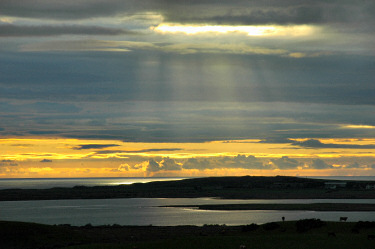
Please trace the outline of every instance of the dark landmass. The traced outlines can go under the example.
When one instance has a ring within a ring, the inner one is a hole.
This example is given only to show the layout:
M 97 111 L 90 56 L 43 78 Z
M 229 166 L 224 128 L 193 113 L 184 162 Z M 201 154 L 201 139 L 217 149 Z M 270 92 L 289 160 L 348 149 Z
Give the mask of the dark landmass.
M 375 248 L 375 222 L 327 222 L 316 219 L 307 219 L 296 221 L 274 222 L 261 225 L 253 224 L 238 226 L 215 225 L 159 227 L 155 226 L 126 226 L 114 225 L 96 226 L 88 225 L 79 227 L 67 225 L 46 225 L 20 222 L 0 221 L 0 248 L 5 249 L 50 249 L 54 248 L 77 249 L 85 249 L 89 248 L 98 249 L 150 249 L 217 249 L 240 248 L 240 245 L 245 245 L 249 248 L 256 249 L 311 249 L 315 248 L 326 249 L 338 248 L 342 249 L 351 248 Z
M 375 211 L 375 204 L 368 204 L 346 203 L 315 203 L 311 204 L 229 204 L 209 205 L 177 205 L 163 206 L 166 207 L 177 207 L 192 208 L 204 210 L 225 210 L 229 211 L 231 210 L 235 211 L 242 210 L 283 210 L 306 211 Z
M 29 189 L 10 189 L 0 190 L 0 201 L 35 200 L 74 199 L 97 199 L 120 198 L 184 198 L 211 197 L 233 199 L 371 199 L 375 198 L 375 191 L 365 187 L 369 185 L 375 185 L 375 182 L 363 181 L 341 181 L 346 186 L 338 186 L 333 189 L 335 185 L 330 185 L 329 189 L 326 187 L 328 182 L 335 183 L 340 181 L 280 176 L 272 177 L 265 177 L 245 176 L 243 177 L 214 177 L 189 179 L 174 181 L 170 181 L 143 183 L 137 183 L 129 185 L 109 186 L 96 186 L 92 187 L 78 186 L 71 188 Z

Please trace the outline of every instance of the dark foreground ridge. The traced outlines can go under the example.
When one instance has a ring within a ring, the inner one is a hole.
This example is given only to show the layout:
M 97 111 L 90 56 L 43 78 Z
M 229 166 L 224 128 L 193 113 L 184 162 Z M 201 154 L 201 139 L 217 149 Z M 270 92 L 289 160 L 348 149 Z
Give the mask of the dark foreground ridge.
M 0 221 L 0 245 L 2 249 L 50 249 L 54 248 L 75 249 L 136 249 L 177 249 L 226 249 L 231 248 L 236 249 L 240 248 L 267 249 L 275 248 L 280 249 L 310 249 L 314 248 L 327 249 L 338 248 L 342 249 L 351 248 L 375 248 L 375 222 L 327 222 L 316 219 L 306 219 L 297 221 L 273 222 L 261 225 L 253 224 L 238 226 L 217 225 L 160 227 L 154 226 L 128 226 L 112 225 L 96 226 L 88 225 L 79 227 L 67 225 L 46 225 L 20 222 Z
M 71 188 L 29 189 L 10 189 L 0 190 L 0 201 L 33 200 L 76 199 L 97 199 L 120 198 L 183 198 L 206 197 L 212 197 L 232 199 L 343 199 L 371 199 L 375 198 L 375 191 L 365 187 L 375 185 L 375 182 L 361 181 L 337 181 L 283 176 L 269 177 L 244 176 L 242 177 L 218 177 L 198 178 L 173 181 L 154 182 L 144 183 L 137 183 L 129 185 L 109 186 L 98 186 L 92 187 L 78 186 Z

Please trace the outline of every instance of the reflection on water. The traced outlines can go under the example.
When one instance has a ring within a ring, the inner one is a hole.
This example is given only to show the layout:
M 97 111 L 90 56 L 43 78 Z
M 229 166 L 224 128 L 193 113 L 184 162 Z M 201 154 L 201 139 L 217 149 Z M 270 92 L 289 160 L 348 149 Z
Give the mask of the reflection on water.
M 173 205 L 223 204 L 238 203 L 320 203 L 324 202 L 339 203 L 371 203 L 375 204 L 375 200 L 316 200 L 227 200 L 207 198 L 138 198 L 134 199 L 111 199 L 89 200 L 59 200 L 37 201 L 20 201 L 0 202 L 0 220 L 8 220 L 34 222 L 48 224 L 61 224 L 84 225 L 90 223 L 94 225 L 114 224 L 127 225 L 149 225 L 151 224 L 160 226 L 189 225 L 218 224 L 236 225 L 256 223 L 258 224 L 281 220 L 282 215 L 288 220 L 296 220 L 308 218 L 317 218 L 329 221 L 338 221 L 340 216 L 345 216 L 349 217 L 349 221 L 375 221 L 375 212 L 326 212 L 304 211 L 264 211 L 260 210 L 240 211 L 223 211 L 201 210 L 186 208 L 167 208 L 158 206 Z
M 31 189 L 29 188 L 38 189 L 42 189 L 56 187 L 63 187 L 86 186 L 93 186 L 114 185 L 118 185 L 138 183 L 146 183 L 156 181 L 164 181 L 181 180 L 187 178 L 174 178 L 162 177 L 158 178 L 154 177 L 118 177 L 116 178 L 42 178 L 44 179 L 38 178 L 14 179 L 0 179 L 0 189 L 18 188 L 25 189 Z

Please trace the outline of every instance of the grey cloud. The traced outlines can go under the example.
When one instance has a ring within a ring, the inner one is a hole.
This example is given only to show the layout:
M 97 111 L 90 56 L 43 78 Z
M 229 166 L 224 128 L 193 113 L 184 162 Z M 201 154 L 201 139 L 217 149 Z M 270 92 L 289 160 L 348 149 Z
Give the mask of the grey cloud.
M 234 169 L 270 169 L 270 166 L 266 165 L 259 159 L 251 155 L 247 156 L 238 154 L 240 155 L 233 157 L 226 156 L 222 157 L 198 158 L 191 158 L 185 161 L 183 165 L 183 169 L 197 169 L 201 170 L 210 169 L 217 169 L 221 168 Z
M 53 161 L 49 159 L 44 159 L 39 162 L 44 163 L 50 163 Z
M 154 51 L 160 50 L 160 47 L 153 44 L 149 42 L 143 42 L 121 41 L 116 41 L 94 40 L 73 40 L 68 41 L 52 41 L 37 43 L 28 44 L 21 46 L 21 51 L 120 51 L 143 50 L 156 50 Z
M 82 144 L 84 145 L 80 145 L 76 147 L 74 147 L 75 150 L 79 150 L 92 149 L 99 149 L 111 147 L 120 146 L 116 144 Z
M 7 159 L 3 160 L 1 160 L 0 163 L 0 167 L 10 167 L 8 166 L 12 167 L 19 166 L 19 165 L 16 161 Z
M 314 161 L 313 159 L 311 166 L 310 164 L 310 168 L 319 169 L 328 169 L 333 168 L 332 165 L 327 164 L 327 163 L 320 159 L 315 159 Z
M 361 168 L 361 165 L 357 162 L 353 162 L 353 163 L 346 165 L 345 168 Z
M 283 156 L 282 158 L 278 159 L 271 159 L 272 162 L 280 169 L 296 169 L 298 166 L 303 165 L 298 161 L 297 160 L 287 157 L 289 156 Z
M 212 168 L 212 164 L 211 166 L 210 163 L 207 159 L 199 159 L 199 160 L 196 158 L 189 158 L 185 163 L 184 161 L 183 168 L 186 169 L 198 169 L 202 170 L 210 168 Z
M 132 167 L 127 164 L 121 164 L 117 169 L 113 169 L 110 171 L 115 172 L 124 172 L 129 171 Z
M 372 10 L 374 10 L 375 3 L 369 0 L 357 2 L 355 1 L 302 1 L 293 0 L 291 1 L 230 1 L 230 4 L 221 4 L 210 2 L 197 3 L 194 1 L 170 3 L 171 7 L 162 10 L 167 21 L 171 22 L 190 23 L 198 23 L 248 25 L 262 25 L 277 24 L 281 25 L 298 24 L 318 24 L 334 26 L 344 32 L 357 30 L 374 32 L 372 24 L 375 20 Z
M 129 153 L 137 153 L 154 152 L 163 152 L 163 151 L 167 152 L 178 151 L 183 150 L 180 148 L 159 148 L 155 149 L 148 149 L 140 150 L 128 151 L 125 152 Z
M 149 172 L 157 172 L 161 170 L 162 170 L 162 166 L 157 162 L 153 159 L 150 159 L 148 163 L 147 170 Z
M 316 139 L 311 139 L 301 142 L 295 141 L 290 144 L 295 145 L 307 148 L 324 148 L 351 149 L 375 149 L 375 145 L 366 145 L 346 144 L 325 144 Z
M 143 142 L 147 141 L 194 142 L 217 140 L 272 137 L 274 142 L 293 143 L 287 138 L 322 138 L 326 137 L 343 138 L 353 137 L 364 138 L 373 136 L 374 129 L 345 129 L 339 124 L 360 124 L 375 125 L 374 104 L 374 57 L 329 57 L 297 61 L 287 58 L 249 56 L 183 55 L 155 53 L 142 53 L 73 53 L 3 53 L 0 59 L 0 105 L 1 135 L 42 135 L 55 134 L 61 137 L 110 139 Z M 228 78 L 217 69 L 225 68 L 234 76 Z M 308 143 L 295 144 L 295 148 L 307 148 Z M 324 146 L 334 148 L 313 141 L 309 146 Z M 102 121 L 95 124 L 88 124 L 93 119 Z
M 20 47 L 23 52 L 50 51 L 122 51 L 127 52 L 136 50 L 141 51 L 152 51 L 168 53 L 185 54 L 242 54 L 251 55 L 249 54 L 270 55 L 287 56 L 291 53 L 284 49 L 272 48 L 268 48 L 257 46 L 252 46 L 244 43 L 236 44 L 212 43 L 180 43 L 176 44 L 162 43 L 123 41 L 86 40 L 76 40 L 72 41 L 51 41 L 27 44 Z
M 170 13 L 170 12 L 166 13 L 166 20 L 172 22 L 201 23 L 224 24 L 249 25 L 276 24 L 282 25 L 287 24 L 315 24 L 324 22 L 324 9 L 312 6 L 295 7 L 271 8 L 273 7 L 253 9 L 249 6 L 247 6 L 242 9 L 238 9 L 231 12 L 230 14 L 226 13 L 213 13 L 207 16 L 203 15 L 183 15 L 179 12 Z M 233 14 L 234 11 L 237 14 Z
M 73 104 L 64 103 L 52 102 L 35 102 L 23 104 L 13 104 L 5 102 L 0 102 L 0 104 L 1 112 L 8 113 L 17 113 L 21 112 L 26 113 L 76 113 L 78 112 L 82 109 Z
M 181 165 L 180 165 L 173 159 L 166 157 L 168 158 L 163 158 L 162 162 L 161 163 L 162 168 L 165 170 L 181 170 Z
M 0 58 L 0 64 L 4 64 L 0 69 L 0 98 L 29 99 L 47 100 L 52 97 L 57 101 L 122 101 L 127 100 L 168 101 L 215 101 L 226 102 L 230 101 L 247 102 L 278 102 L 323 103 L 354 105 L 364 104 L 375 105 L 374 88 L 370 83 L 374 80 L 374 68 L 373 57 L 340 57 L 312 58 L 300 60 L 262 56 L 229 56 L 225 58 L 227 65 L 219 65 L 223 59 L 222 55 L 207 54 L 203 55 L 198 54 L 184 55 L 157 53 L 150 53 L 154 48 L 152 43 L 115 43 L 103 41 L 75 41 L 81 45 L 74 44 L 72 48 L 85 49 L 87 45 L 92 43 L 92 48 L 105 49 L 135 49 L 139 45 L 144 51 L 135 53 L 99 54 L 84 55 L 60 54 L 51 58 L 50 54 L 34 53 L 25 57 L 23 53 L 16 55 L 6 54 Z M 231 94 L 222 94 L 219 99 L 216 93 L 227 92 L 228 85 L 214 84 L 212 82 L 220 82 L 221 78 L 210 76 L 218 73 L 213 70 L 216 65 L 228 67 L 238 78 L 230 84 Z M 160 71 L 157 67 L 167 68 L 172 71 L 180 66 L 190 70 L 180 70 L 179 80 L 182 82 L 175 89 L 176 93 L 170 94 L 170 85 L 178 85 L 165 73 L 151 73 Z M 141 81 L 136 74 L 142 70 L 147 71 L 148 79 Z M 62 44 L 53 44 L 52 48 L 62 49 L 67 45 Z M 145 63 L 152 60 L 154 55 L 158 60 L 158 64 Z M 301 111 L 305 119 L 310 116 Z M 47 51 L 49 45 L 44 44 Z M 356 87 L 351 87 L 355 81 Z M 192 82 L 201 82 L 193 85 Z
M 123 12 L 131 12 L 140 9 L 140 3 L 137 4 L 138 1 L 128 0 L 124 1 L 120 0 L 111 0 L 105 1 L 97 0 L 93 1 L 89 0 L 67 0 L 63 2 L 56 0 L 41 0 L 37 2 L 32 2 L 25 0 L 4 0 L 0 2 L 0 14 L 7 16 L 27 17 L 36 18 L 59 19 L 82 19 L 105 16 L 108 16 Z
M 260 141 L 258 142 L 261 143 L 282 143 L 280 144 L 287 143 L 293 143 L 294 141 L 287 138 L 282 138 L 279 137 L 275 138 L 267 138 Z
M 177 164 L 175 160 L 167 157 L 168 158 L 164 158 L 159 162 L 158 162 L 153 159 L 151 159 L 148 161 L 147 172 L 169 171 L 181 170 L 181 166 L 178 164 Z
M 9 24 L 0 25 L 0 37 L 7 37 L 40 36 L 48 36 L 71 35 L 125 35 L 123 34 L 132 35 L 139 33 L 131 31 L 128 30 L 111 28 L 95 26 L 85 26 L 75 25 L 67 26 L 69 25 L 51 26 L 24 26 Z
M 320 140 L 316 139 L 310 139 L 303 141 L 296 141 L 286 138 L 273 138 L 269 139 L 264 139 L 258 143 L 280 143 L 289 144 L 300 147 L 312 149 L 318 148 L 322 148 L 343 149 L 374 149 L 375 145 L 366 145 L 348 144 L 321 143 Z
M 139 153 L 156 152 L 170 152 L 183 150 L 180 148 L 158 148 L 156 149 L 152 149 L 134 150 L 105 150 L 97 151 L 94 153 L 99 154 L 106 154 L 123 153 Z M 109 147 L 111 146 L 106 146 Z
M 234 168 L 253 169 L 265 169 L 270 168 L 266 165 L 264 165 L 262 161 L 255 157 L 251 155 L 248 156 L 239 154 L 235 157 L 223 157 L 218 160 L 218 165 L 219 167 L 228 168 Z

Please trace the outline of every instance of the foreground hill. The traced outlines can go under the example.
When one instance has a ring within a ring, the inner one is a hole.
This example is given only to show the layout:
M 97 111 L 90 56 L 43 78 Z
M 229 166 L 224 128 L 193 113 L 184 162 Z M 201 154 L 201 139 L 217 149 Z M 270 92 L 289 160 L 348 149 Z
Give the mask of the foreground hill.
M 78 186 L 71 188 L 29 189 L 12 189 L 0 190 L 0 201 L 31 200 L 73 199 L 95 199 L 118 198 L 179 198 L 210 197 L 240 199 L 326 199 L 330 198 L 335 199 L 341 198 L 356 199 L 370 199 L 375 198 L 375 191 L 366 189 L 367 185 L 375 184 L 374 182 L 352 181 L 340 182 L 345 186 L 340 186 L 335 189 L 326 189 L 326 182 L 336 183 L 340 181 L 331 181 L 327 180 L 280 176 L 272 177 L 265 177 L 245 176 L 243 177 L 219 177 L 197 178 L 174 181 L 155 182 L 145 183 L 137 183 L 129 185 L 109 186 L 98 186 L 92 187 Z
M 326 249 L 338 248 L 342 249 L 357 248 L 375 248 L 375 222 L 359 222 L 355 223 L 339 222 L 326 222 L 314 219 L 296 221 L 274 222 L 261 225 L 254 224 L 239 226 L 214 225 L 194 226 L 161 227 L 153 226 L 121 226 L 117 225 L 95 226 L 88 225 L 80 227 L 65 225 L 46 225 L 31 223 L 0 221 L 0 245 L 2 249 L 47 249 L 52 248 L 79 249 L 135 249 L 145 249 L 149 248 L 158 249 L 218 249 L 239 248 L 244 244 L 246 248 L 259 249 L 311 249 L 315 248 Z

